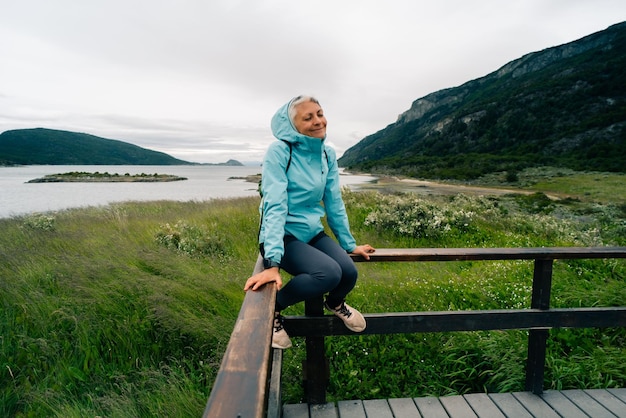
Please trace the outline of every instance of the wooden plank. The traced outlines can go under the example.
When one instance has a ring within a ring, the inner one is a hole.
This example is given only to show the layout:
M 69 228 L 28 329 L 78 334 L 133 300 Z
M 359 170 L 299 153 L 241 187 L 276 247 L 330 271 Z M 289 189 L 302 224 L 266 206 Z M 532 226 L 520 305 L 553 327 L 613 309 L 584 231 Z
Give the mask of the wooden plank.
M 298 404 L 291 404 L 283 406 L 283 413 L 282 418 L 309 418 L 309 405 L 302 403 Z
M 619 399 L 623 402 L 626 403 L 626 388 L 620 388 L 618 389 L 607 389 L 611 394 Z
M 452 396 L 441 397 L 440 401 L 451 418 L 478 418 L 474 412 L 463 396 L 456 395 Z
M 477 393 L 473 394 L 462 395 L 479 418 L 505 418 L 505 416 L 498 407 L 487 394 L 481 393 Z
M 410 398 L 397 398 L 395 399 L 388 399 L 388 402 L 394 417 L 397 418 L 411 418 L 420 417 L 420 414 L 416 405 L 414 401 Z
M 386 418 L 394 418 L 388 403 L 385 399 L 379 399 L 377 400 L 364 400 L 363 405 L 367 417 Z
M 264 260 L 261 254 L 259 253 L 256 260 L 255 265 L 253 269 L 252 275 L 254 275 L 264 270 L 265 269 L 264 266 L 263 260 Z
M 555 412 L 553 408 L 544 401 L 540 396 L 533 394 L 529 392 L 513 392 L 512 395 L 531 413 L 533 417 L 544 418 L 560 418 L 560 416 Z
M 510 393 L 493 393 L 488 395 L 492 400 L 504 414 L 504 415 L 508 417 L 523 418 L 533 418 L 523 405 Z
M 586 390 L 547 391 L 542 395 L 536 395 L 529 392 L 499 393 L 488 394 L 478 393 L 459 396 L 387 399 L 375 400 L 360 400 L 338 401 L 336 407 L 331 403 L 307 406 L 307 404 L 285 405 L 283 418 L 307 418 L 311 417 L 322 418 L 367 418 L 371 417 L 382 418 L 465 418 L 469 417 L 488 418 L 502 418 L 506 417 L 525 418 L 593 417 L 598 418 L 612 417 L 626 418 L 626 389 L 590 389 Z
M 572 418 L 588 418 L 587 414 L 582 411 L 561 392 L 554 390 L 550 390 L 544 392 L 540 397 L 549 405 L 561 416 Z
M 346 401 L 341 401 L 337 402 L 337 406 L 340 418 L 367 418 L 365 412 L 362 400 L 348 400 Z
M 362 333 L 367 335 L 427 332 L 473 331 L 490 330 L 531 329 L 561 327 L 574 328 L 626 326 L 626 307 L 601 307 L 597 308 L 568 308 L 544 310 L 536 309 L 487 310 L 477 311 L 445 311 L 368 314 L 364 315 L 368 325 Z M 340 319 L 332 314 L 319 317 L 305 316 L 285 316 L 285 327 L 290 336 L 311 336 L 356 335 L 342 324 Z
M 263 417 L 265 413 L 267 380 L 269 374 L 273 316 L 276 291 L 276 284 L 271 282 L 258 291 L 250 291 L 246 294 L 224 355 L 203 415 L 207 418 L 238 417 Z
M 607 390 L 603 389 L 588 389 L 583 391 L 600 403 L 619 418 L 626 418 L 626 403 L 622 401 Z
M 583 259 L 606 258 L 626 258 L 626 247 L 539 247 L 537 248 L 377 248 L 375 252 L 371 254 L 369 262 L 380 262 L 403 261 L 411 262 L 422 261 L 453 261 L 476 260 L 513 260 L 520 259 L 524 260 L 537 259 Z M 353 260 L 359 262 L 366 261 L 360 256 L 352 255 Z
M 424 418 L 450 418 L 438 398 L 434 397 L 425 397 L 423 398 L 415 398 L 413 399 L 419 411 Z
M 334 403 L 326 403 L 322 404 L 317 404 L 309 405 L 309 412 L 310 418 L 338 418 L 337 411 Z
M 567 390 L 562 392 L 562 393 L 580 409 L 588 415 L 595 418 L 615 418 L 615 416 L 588 394 L 581 390 Z

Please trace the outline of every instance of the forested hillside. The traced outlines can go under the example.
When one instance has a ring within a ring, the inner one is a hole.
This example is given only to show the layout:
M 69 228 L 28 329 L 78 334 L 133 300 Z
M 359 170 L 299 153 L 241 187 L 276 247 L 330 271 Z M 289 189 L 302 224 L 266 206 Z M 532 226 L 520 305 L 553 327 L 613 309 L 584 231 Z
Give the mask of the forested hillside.
M 488 173 L 505 171 L 513 175 L 524 168 L 545 165 L 581 170 L 626 172 L 626 158 L 626 21 L 573 42 L 526 55 L 505 65 L 491 74 L 456 87 L 435 92 L 413 102 L 411 108 L 382 130 L 365 138 L 347 151 L 339 161 L 340 165 L 355 170 L 390 173 L 426 178 L 472 179 Z
M 177 159 L 167 154 L 147 149 L 121 141 L 102 138 L 88 134 L 40 128 L 5 131 L 0 136 L 0 165 L 37 165 L 41 164 L 54 165 L 183 165 L 192 163 Z

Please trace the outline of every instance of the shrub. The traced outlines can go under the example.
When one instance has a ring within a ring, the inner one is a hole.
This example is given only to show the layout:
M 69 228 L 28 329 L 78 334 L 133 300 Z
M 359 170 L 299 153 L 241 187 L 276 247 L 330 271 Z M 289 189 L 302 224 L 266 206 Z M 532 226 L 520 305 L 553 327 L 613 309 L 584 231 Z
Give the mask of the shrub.
M 475 213 L 452 205 L 438 205 L 414 195 L 404 194 L 402 195 L 382 195 L 377 208 L 368 215 L 365 220 L 365 225 L 372 226 L 380 230 L 391 230 L 400 235 L 406 235 L 418 238 L 438 238 L 453 230 L 462 232 L 470 229 L 470 225 Z
M 192 257 L 210 256 L 227 257 L 230 253 L 226 241 L 221 237 L 211 233 L 207 229 L 188 224 L 184 221 L 180 220 L 172 226 L 168 223 L 161 226 L 161 230 L 156 233 L 156 241 L 167 248 L 172 249 Z
M 55 218 L 52 216 L 39 214 L 34 214 L 24 219 L 23 226 L 28 228 L 49 231 L 53 231 L 55 228 Z

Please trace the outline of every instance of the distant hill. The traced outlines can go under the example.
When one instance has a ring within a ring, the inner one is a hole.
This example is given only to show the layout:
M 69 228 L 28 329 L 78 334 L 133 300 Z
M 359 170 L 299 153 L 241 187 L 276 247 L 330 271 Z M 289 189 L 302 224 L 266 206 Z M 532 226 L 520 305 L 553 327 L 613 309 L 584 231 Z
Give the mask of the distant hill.
M 344 153 L 338 162 L 341 166 L 356 170 L 401 174 L 413 177 L 470 179 L 492 172 L 506 171 L 510 173 L 532 166 L 545 165 L 581 170 L 626 172 L 626 21 L 573 42 L 526 55 L 505 65 L 491 74 L 456 87 L 435 92 L 414 101 L 410 109 L 399 116 L 396 122 L 362 140 Z
M 205 163 L 201 165 L 210 165 L 229 166 L 241 166 L 245 165 L 237 160 L 231 159 L 224 163 Z
M 88 134 L 40 128 L 4 131 L 0 136 L 0 165 L 190 165 L 194 163 L 177 159 L 167 154 L 139 147 L 122 141 L 102 138 Z

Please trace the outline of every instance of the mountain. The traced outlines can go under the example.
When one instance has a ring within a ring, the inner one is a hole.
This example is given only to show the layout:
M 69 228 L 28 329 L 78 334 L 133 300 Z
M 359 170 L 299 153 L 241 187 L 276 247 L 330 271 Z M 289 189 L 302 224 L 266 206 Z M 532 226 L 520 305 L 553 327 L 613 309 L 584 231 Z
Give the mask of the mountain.
M 349 169 L 371 172 L 395 173 L 413 177 L 470 179 L 492 172 L 515 172 L 531 166 L 546 165 L 581 170 L 626 172 L 626 21 L 573 42 L 528 54 L 483 77 L 453 88 L 438 91 L 414 101 L 410 109 L 399 116 L 396 122 L 365 138 L 345 152 L 338 162 Z
M 121 141 L 102 138 L 88 134 L 40 128 L 4 131 L 0 136 L 0 165 L 189 165 L 193 163 L 177 159 L 167 154 L 143 148 Z
M 229 166 L 241 166 L 245 165 L 237 160 L 231 159 L 230 158 L 227 162 L 223 163 L 205 163 L 202 165 L 210 165 Z

